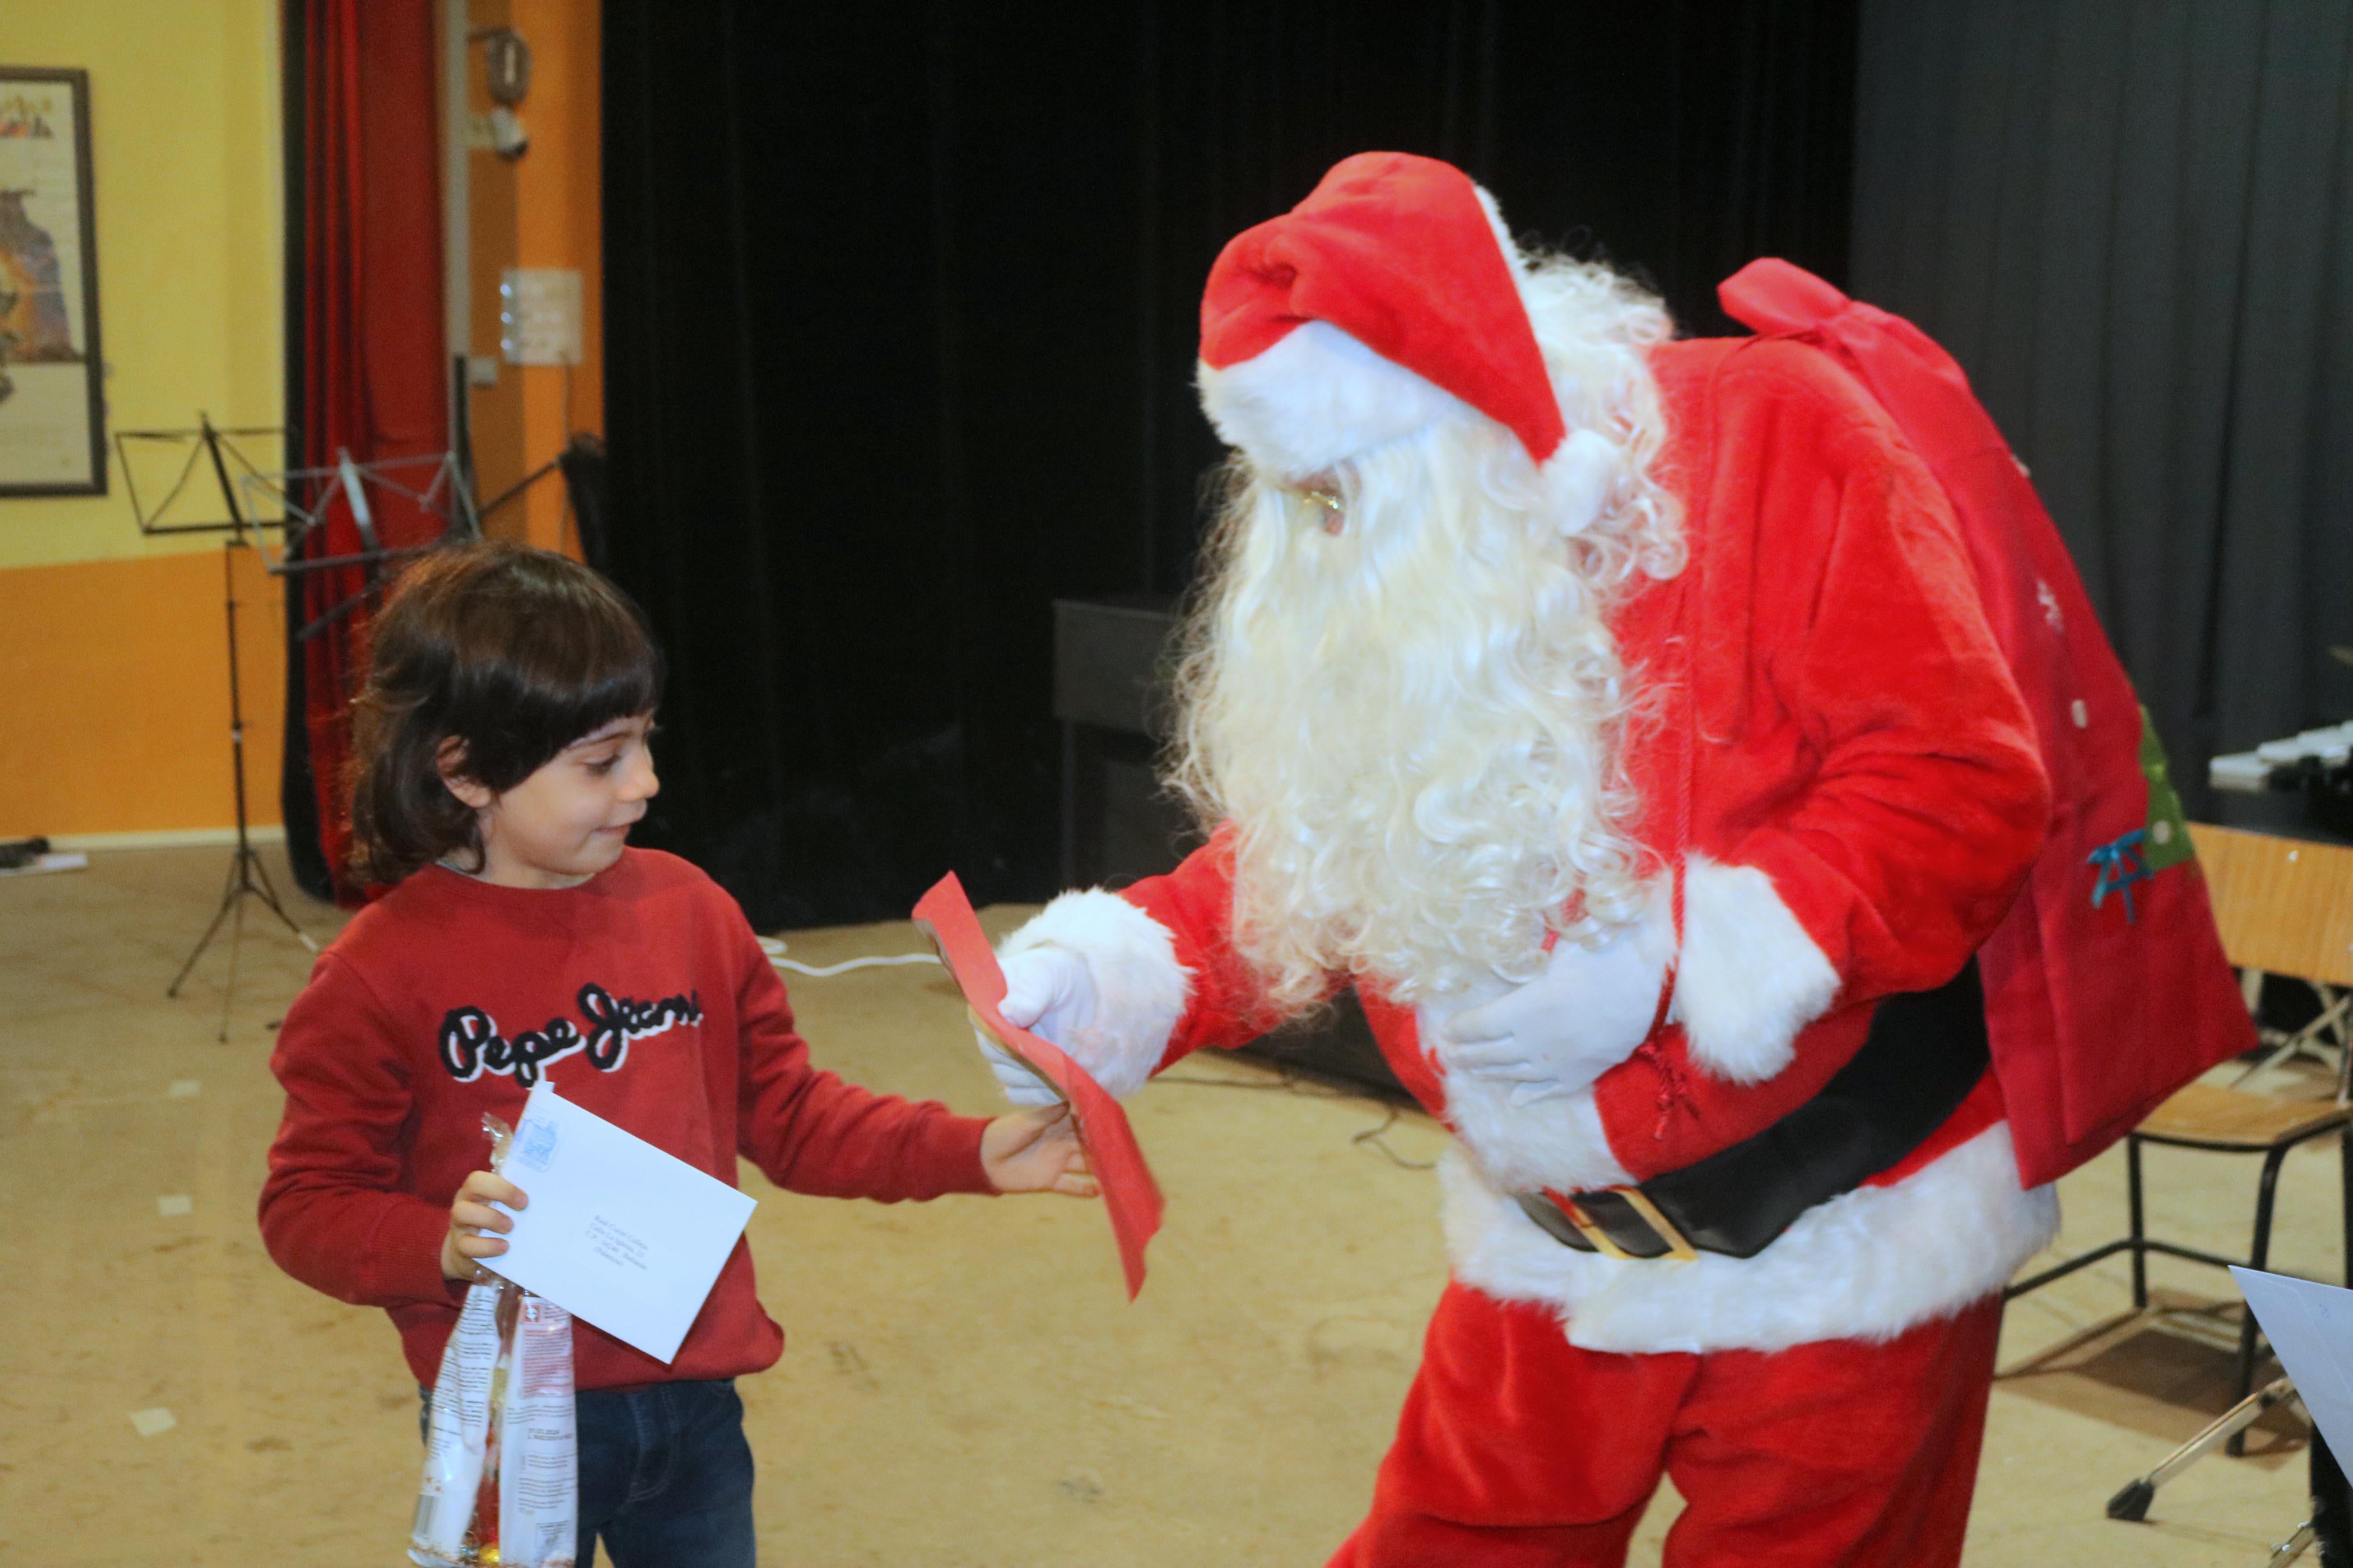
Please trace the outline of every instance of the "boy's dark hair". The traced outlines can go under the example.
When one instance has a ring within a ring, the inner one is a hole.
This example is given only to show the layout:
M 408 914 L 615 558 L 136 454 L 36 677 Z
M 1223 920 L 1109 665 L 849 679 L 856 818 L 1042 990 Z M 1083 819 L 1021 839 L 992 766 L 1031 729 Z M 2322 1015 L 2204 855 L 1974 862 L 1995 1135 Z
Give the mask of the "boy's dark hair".
M 350 784 L 353 868 L 368 882 L 389 884 L 432 862 L 463 851 L 479 868 L 481 853 L 476 814 L 447 788 L 437 763 L 446 741 L 463 745 L 462 774 L 497 793 L 513 788 L 575 742 L 614 721 L 654 710 L 662 693 L 665 663 L 641 613 L 626 595 L 590 568 L 557 554 L 503 541 L 482 541 L 433 552 L 411 564 L 375 623 L 369 675 L 354 702 Z

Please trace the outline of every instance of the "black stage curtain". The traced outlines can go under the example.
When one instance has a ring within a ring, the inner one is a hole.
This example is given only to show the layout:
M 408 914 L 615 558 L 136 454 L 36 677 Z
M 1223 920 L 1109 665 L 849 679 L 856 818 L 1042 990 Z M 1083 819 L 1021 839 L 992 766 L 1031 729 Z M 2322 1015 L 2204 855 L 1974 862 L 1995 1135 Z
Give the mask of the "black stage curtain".
M 2333 0 L 1870 0 L 1863 8 L 1853 242 L 1856 293 L 1914 320 L 1956 354 L 2034 478 L 2163 736 L 2193 814 L 2214 810 L 2204 771 L 2209 756 L 2353 715 L 2353 672 L 2327 650 L 2353 641 L 2353 8 Z
M 673 659 L 652 841 L 708 866 L 764 926 L 900 917 L 926 883 L 953 866 L 978 900 L 1041 897 L 1054 886 L 1057 750 L 1049 705 L 1053 597 L 1180 591 L 1190 574 L 1204 478 L 1221 455 L 1191 395 L 1198 293 L 1218 247 L 1234 233 L 1295 203 L 1331 163 L 1358 150 L 1407 150 L 1455 160 L 1494 190 L 1520 233 L 1641 268 L 1695 330 L 1721 330 L 1712 286 L 1751 256 L 1775 252 L 1845 280 L 1858 0 L 1619 5 L 1250 0 L 1061 7 L 777 6 L 752 0 L 606 0 L 605 178 L 612 572 L 646 605 Z

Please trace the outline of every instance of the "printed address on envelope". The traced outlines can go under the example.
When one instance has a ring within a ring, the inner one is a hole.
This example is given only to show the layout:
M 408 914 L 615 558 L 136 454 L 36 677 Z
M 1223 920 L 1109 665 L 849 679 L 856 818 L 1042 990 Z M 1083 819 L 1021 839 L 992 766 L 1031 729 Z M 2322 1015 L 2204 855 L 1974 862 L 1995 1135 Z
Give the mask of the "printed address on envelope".
M 757 1203 L 744 1193 L 557 1096 L 549 1080 L 542 1079 L 528 1100 L 503 1173 L 528 1194 L 528 1206 L 516 1215 L 508 1252 L 491 1262 L 497 1272 L 666 1363 L 673 1357 Z

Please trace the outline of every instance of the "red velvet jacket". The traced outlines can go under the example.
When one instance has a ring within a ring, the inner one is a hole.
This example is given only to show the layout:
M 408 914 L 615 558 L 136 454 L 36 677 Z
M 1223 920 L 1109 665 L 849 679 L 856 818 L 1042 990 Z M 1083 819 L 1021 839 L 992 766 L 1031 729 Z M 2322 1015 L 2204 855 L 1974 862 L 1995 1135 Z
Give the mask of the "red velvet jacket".
M 1399 1079 L 1458 1133 L 1467 1155 L 1447 1175 L 1447 1226 L 1459 1276 L 1500 1296 L 1545 1300 L 1565 1311 L 1577 1342 L 1599 1349 L 1767 1348 L 1849 1333 L 1890 1332 L 1984 1295 L 2043 1243 L 2055 1218 L 2048 1195 L 2021 1192 L 1990 1077 L 1928 1142 L 1866 1191 L 1822 1205 L 1756 1259 L 1625 1265 L 1566 1249 L 1534 1229 L 1505 1194 L 1535 1185 L 1588 1190 L 1675 1169 L 1757 1133 L 1817 1092 L 1862 1045 L 1874 999 L 1942 984 L 2001 921 L 2041 844 L 2049 802 L 2026 711 L 1982 614 L 1952 512 L 1936 484 L 1853 380 L 1814 349 L 1782 340 L 1670 343 L 1652 356 L 1671 435 L 1659 471 L 1684 504 L 1689 565 L 1625 601 L 1613 623 L 1632 680 L 1666 697 L 1627 742 L 1643 843 L 1685 868 L 1672 1025 L 1584 1092 L 1520 1110 L 1446 1072 L 1422 1047 L 1422 1018 L 1386 999 L 1377 975 L 1357 979 L 1369 1021 Z M 1085 951 L 1103 983 L 1103 953 L 1143 954 L 1159 933 L 1183 988 L 1172 1031 L 1134 1030 L 1155 1068 L 1201 1047 L 1241 1044 L 1273 1023 L 1255 973 L 1233 949 L 1230 853 L 1218 837 L 1178 868 L 1119 895 L 1150 919 L 1138 932 L 1081 893 L 1007 945 L 1053 942 Z M 1123 994 L 1148 994 L 1147 963 L 1111 984 L 1105 1035 L 1120 1034 Z
M 1741 339 L 1671 343 L 1653 358 L 1672 434 L 1662 468 L 1685 505 L 1691 564 L 1672 581 L 1650 584 L 1622 608 L 1615 623 L 1623 657 L 1642 680 L 1689 681 L 1691 700 L 1669 703 L 1667 721 L 1636 734 L 1630 768 L 1644 810 L 1639 836 L 1670 859 L 1686 812 L 1690 851 L 1718 866 L 1758 868 L 1840 980 L 1835 1004 L 1796 1036 L 1787 1063 L 1761 1082 L 1740 1086 L 1709 1071 L 1682 1026 L 1603 1077 L 1596 1090 L 1612 1153 L 1636 1179 L 1679 1167 L 1754 1134 L 1817 1091 L 1861 1046 L 1873 1000 L 1948 980 L 2000 921 L 2039 847 L 2048 804 L 2026 714 L 1979 611 L 1949 509 L 1929 475 L 1896 442 L 1885 419 L 1827 359 L 1799 344 Z M 1230 948 L 1230 859 L 1212 844 L 1168 877 L 1140 882 L 1124 895 L 1169 929 L 1198 987 L 1163 1065 L 1202 1045 L 1240 1045 L 1267 1026 L 1254 975 Z M 1391 1066 L 1435 1115 L 1448 1110 L 1409 1013 L 1384 1001 L 1376 984 L 1359 988 Z M 1998 1120 L 1999 1102 L 1980 1096 L 1944 1146 Z
M 2022 1180 L 2049 1183 L 2107 1148 L 2185 1082 L 2257 1043 L 2235 973 L 2226 958 L 2158 742 L 2085 593 L 2065 545 L 2018 461 L 1952 358 L 1909 322 L 1854 300 L 1787 261 L 1754 261 L 1718 289 L 1726 311 L 1760 331 L 1796 338 L 1837 361 L 1884 407 L 1954 504 L 1989 625 L 2025 699 L 2053 787 L 2049 835 L 2024 889 L 1980 955 L 1993 1062 L 2010 1108 Z

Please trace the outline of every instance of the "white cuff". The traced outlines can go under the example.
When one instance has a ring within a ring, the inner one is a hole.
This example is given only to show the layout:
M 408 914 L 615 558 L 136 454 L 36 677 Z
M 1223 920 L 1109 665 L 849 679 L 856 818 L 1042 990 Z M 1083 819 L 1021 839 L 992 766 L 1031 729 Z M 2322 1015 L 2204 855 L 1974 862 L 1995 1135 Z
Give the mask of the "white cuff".
M 1510 1103 L 1511 1084 L 1488 1081 L 1449 1069 L 1444 1071 L 1447 1120 L 1464 1149 L 1488 1181 L 1505 1193 L 1549 1190 L 1570 1193 L 1632 1184 L 1634 1178 L 1618 1162 L 1609 1147 L 1592 1089 L 1516 1107 Z
M 1693 1058 L 1703 1068 L 1729 1082 L 1749 1085 L 1771 1078 L 1791 1063 L 1797 1033 L 1829 1008 L 1840 990 L 1840 976 L 1777 893 L 1768 877 L 1755 868 L 1721 865 L 1694 854 L 1685 870 L 1684 928 L 1671 1018 L 1683 1026 Z
M 1095 889 L 1063 893 L 1004 942 L 998 952 L 1006 956 L 1049 944 L 1074 952 L 1085 962 L 1098 994 L 1093 1021 L 1062 1047 L 1108 1091 L 1122 1098 L 1141 1088 L 1159 1064 L 1174 1028 L 1183 1016 L 1189 993 L 1190 973 L 1176 958 L 1173 934 L 1140 909 L 1109 891 Z

